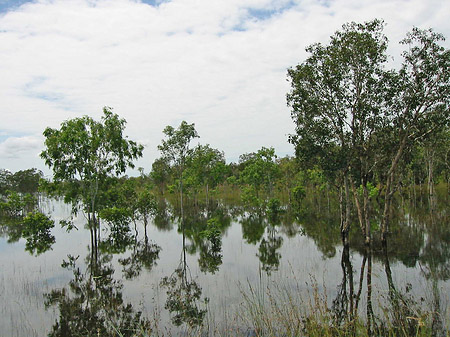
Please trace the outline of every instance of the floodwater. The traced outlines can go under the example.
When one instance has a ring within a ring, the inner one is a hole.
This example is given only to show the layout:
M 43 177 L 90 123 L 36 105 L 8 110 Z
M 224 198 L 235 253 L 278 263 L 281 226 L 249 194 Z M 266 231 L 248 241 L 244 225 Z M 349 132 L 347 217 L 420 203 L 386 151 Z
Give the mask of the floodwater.
M 227 205 L 221 202 L 213 202 L 209 209 L 187 206 L 183 227 L 176 206 L 165 202 L 161 212 L 145 228 L 142 222 L 131 224 L 129 232 L 103 224 L 101 233 L 93 238 L 89 229 L 85 229 L 86 218 L 80 213 L 74 220 L 75 229 L 69 232 L 59 226 L 59 221 L 69 219 L 71 208 L 60 201 L 46 200 L 40 203 L 41 211 L 51 217 L 56 224 L 51 233 L 56 239 L 50 249 L 37 255 L 35 251 L 27 252 L 26 239 L 14 236 L 11 225 L 0 224 L 0 331 L 2 336 L 45 336 L 69 326 L 73 329 L 94 329 L 93 336 L 112 326 L 117 327 L 147 318 L 164 333 L 176 333 L 201 324 L 213 327 L 251 329 L 251 323 L 245 320 L 246 294 L 269 289 L 283 289 L 307 298 L 314 288 L 325 295 L 330 306 L 335 308 L 354 297 L 360 287 L 367 288 L 366 278 L 361 282 L 360 275 L 366 273 L 370 264 L 372 288 L 371 300 L 374 305 L 388 303 L 393 290 L 406 296 L 419 305 L 440 313 L 442 326 L 448 324 L 450 293 L 450 232 L 448 207 L 444 199 L 432 212 L 428 209 L 426 200 L 402 206 L 395 212 L 387 247 L 380 244 L 374 230 L 374 244 L 370 250 L 364 246 L 356 224 L 351 234 L 350 251 L 343 250 L 339 235 L 339 221 L 336 217 L 336 206 L 316 208 L 313 201 L 296 214 L 285 212 L 270 218 L 237 205 Z M 368 301 L 364 289 L 361 303 Z M 362 303 L 360 312 L 366 313 Z

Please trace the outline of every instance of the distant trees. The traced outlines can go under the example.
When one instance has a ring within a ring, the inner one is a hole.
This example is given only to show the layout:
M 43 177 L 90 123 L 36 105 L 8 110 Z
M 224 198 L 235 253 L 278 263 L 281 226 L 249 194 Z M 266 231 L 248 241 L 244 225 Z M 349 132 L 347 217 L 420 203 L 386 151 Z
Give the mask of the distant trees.
M 225 161 L 224 153 L 216 149 L 211 148 L 209 144 L 205 145 L 198 144 L 193 150 L 188 160 L 188 167 L 186 173 L 186 178 L 196 187 L 204 187 L 206 196 L 206 204 L 209 204 L 209 195 L 210 189 L 214 189 L 218 184 L 223 182 L 228 170 Z
M 41 171 L 40 171 L 35 168 L 31 168 L 33 169 L 20 170 L 14 173 L 4 169 L 0 169 L 0 194 L 3 195 L 8 191 L 11 191 L 21 193 L 36 193 L 38 190 L 39 182 L 43 175 Z
M 357 209 L 360 226 L 367 243 L 371 238 L 369 183 L 374 183 L 376 176 L 384 183 L 384 213 L 381 228 L 383 239 L 387 233 L 389 213 L 393 194 L 395 190 L 397 168 L 406 149 L 410 148 L 449 122 L 450 78 L 450 52 L 438 44 L 444 37 L 429 30 L 414 29 L 402 43 L 410 48 L 403 53 L 404 62 L 399 70 L 387 70 L 387 39 L 383 33 L 384 23 L 378 19 L 362 24 L 353 23 L 347 24 L 333 35 L 328 45 L 314 44 L 306 49 L 311 55 L 301 64 L 287 71 L 292 88 L 287 97 L 288 104 L 292 109 L 291 115 L 296 125 L 296 132 L 288 139 L 296 147 L 296 155 L 304 167 L 318 164 L 330 181 L 337 181 L 341 189 L 341 231 L 344 243 L 348 245 L 348 234 L 352 198 Z
M 39 182 L 42 177 L 42 172 L 34 168 L 33 169 L 21 170 L 14 173 L 4 169 L 0 169 L 0 216 L 3 216 L 13 218 L 22 218 L 35 209 L 38 203 L 38 199 L 34 194 L 38 192 Z
M 273 147 L 269 148 L 262 147 L 258 152 L 244 154 L 240 156 L 240 163 L 241 169 L 239 178 L 241 183 L 248 187 L 244 190 L 243 196 L 246 202 L 254 205 L 263 206 L 266 196 L 273 197 L 274 189 L 279 173 L 279 168 L 276 159 L 275 150 Z

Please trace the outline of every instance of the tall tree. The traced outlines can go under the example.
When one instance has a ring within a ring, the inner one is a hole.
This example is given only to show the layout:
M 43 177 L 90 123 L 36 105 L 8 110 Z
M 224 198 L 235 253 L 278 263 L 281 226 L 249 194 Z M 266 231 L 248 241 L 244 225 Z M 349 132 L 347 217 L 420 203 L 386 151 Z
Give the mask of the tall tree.
M 372 156 L 375 132 L 379 125 L 383 112 L 383 95 L 386 81 L 382 81 L 386 59 L 387 38 L 382 34 L 384 24 L 380 19 L 362 24 L 352 23 L 343 25 L 342 31 L 336 32 L 331 38 L 331 42 L 325 46 L 319 43 L 311 45 L 306 50 L 312 55 L 294 69 L 288 69 L 288 76 L 291 80 L 292 90 L 287 96 L 288 105 L 293 109 L 291 115 L 296 125 L 296 134 L 290 136 L 289 141 L 295 145 L 297 156 L 305 166 L 318 165 L 332 181 L 339 180 L 342 189 L 341 206 L 341 231 L 344 243 L 348 244 L 348 234 L 350 223 L 350 186 L 353 186 L 354 197 L 358 207 L 361 228 L 368 242 L 370 236 L 369 207 L 367 185 L 376 156 Z M 364 206 L 360 208 L 354 184 L 364 186 Z
M 192 154 L 189 158 L 189 162 L 188 175 L 194 180 L 196 185 L 205 187 L 206 191 L 206 204 L 209 204 L 209 192 L 210 188 L 214 188 L 225 179 L 225 176 L 227 169 L 225 162 L 224 153 L 216 149 L 211 148 L 209 144 L 205 145 L 198 144 L 193 150 Z
M 45 140 L 45 150 L 41 152 L 41 157 L 53 171 L 53 178 L 55 183 L 62 183 L 65 199 L 75 205 L 81 201 L 84 210 L 88 215 L 89 224 L 95 233 L 98 226 L 98 205 L 99 197 L 103 190 L 107 177 L 116 176 L 124 173 L 128 167 L 134 168 L 133 161 L 142 156 L 143 146 L 127 138 L 123 133 L 126 123 L 125 119 L 121 119 L 108 107 L 104 107 L 101 121 L 96 121 L 90 117 L 86 116 L 65 121 L 61 125 L 60 129 L 47 128 L 44 132 Z
M 380 139 L 386 138 L 385 147 L 385 155 L 389 160 L 389 167 L 385 175 L 386 185 L 384 212 L 381 227 L 382 239 L 386 240 L 391 205 L 396 183 L 396 173 L 401 159 L 407 149 L 412 147 L 432 134 L 438 132 L 450 124 L 450 51 L 439 44 L 444 40 L 443 35 L 436 33 L 431 30 L 421 30 L 415 27 L 400 44 L 407 46 L 407 50 L 403 52 L 403 62 L 401 68 L 398 72 L 391 72 L 389 79 L 390 84 L 386 104 L 390 108 L 389 124 L 384 129 Z
M 341 230 L 344 243 L 348 242 L 348 235 L 351 200 L 350 189 L 353 193 L 353 200 L 357 210 L 359 222 L 367 244 L 371 239 L 370 216 L 370 194 L 369 187 L 376 170 L 385 182 L 385 202 L 382 226 L 382 237 L 386 234 L 390 207 L 395 187 L 395 174 L 405 150 L 444 125 L 448 124 L 450 53 L 438 44 L 443 38 L 440 34 L 415 28 L 402 43 L 410 47 L 403 54 L 404 61 L 400 70 L 385 70 L 387 39 L 383 33 L 384 23 L 378 19 L 362 24 L 352 23 L 344 25 L 342 30 L 334 34 L 329 45 L 314 44 L 306 49 L 312 54 L 305 62 L 288 71 L 293 90 L 287 95 L 288 104 L 292 107 L 292 117 L 296 125 L 296 132 L 289 140 L 295 145 L 297 156 L 305 165 L 317 164 L 332 179 L 339 179 L 341 188 Z
M 179 180 L 181 210 L 183 213 L 183 174 L 187 159 L 191 152 L 190 145 L 191 140 L 200 137 L 195 129 L 195 123 L 189 124 L 185 121 L 182 121 L 180 125 L 177 129 L 171 126 L 166 126 L 163 132 L 166 137 L 158 147 L 159 151 L 162 153 L 162 157 L 168 161 L 175 169 Z

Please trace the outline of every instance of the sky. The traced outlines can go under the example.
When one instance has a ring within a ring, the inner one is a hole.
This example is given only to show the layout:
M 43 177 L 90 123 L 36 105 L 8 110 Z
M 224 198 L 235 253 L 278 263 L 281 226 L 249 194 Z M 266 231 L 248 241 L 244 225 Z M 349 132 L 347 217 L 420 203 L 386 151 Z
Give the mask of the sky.
M 450 1 L 436 0 L 51 0 L 0 0 L 0 167 L 14 172 L 34 167 L 49 175 L 51 171 L 38 156 L 44 147 L 43 131 L 47 127 L 58 128 L 63 121 L 87 115 L 100 120 L 103 107 L 108 106 L 127 122 L 125 133 L 129 138 L 145 145 L 144 156 L 135 163 L 149 173 L 153 161 L 161 155 L 156 148 L 164 137 L 162 131 L 167 124 L 176 127 L 184 120 L 194 124 L 200 138 L 191 144 L 207 144 L 224 152 L 227 162 L 236 162 L 243 153 L 255 152 L 262 147 L 274 147 L 278 156 L 293 155 L 293 146 L 286 141 L 295 128 L 285 98 L 291 87 L 287 79 L 287 69 L 301 63 L 307 58 L 306 47 L 315 42 L 328 43 L 329 37 L 345 23 L 383 19 L 386 24 L 385 33 L 390 41 L 389 53 L 393 64 L 401 62 L 399 41 L 414 27 L 431 28 L 450 39 Z M 443 44 L 449 48 L 449 40 Z

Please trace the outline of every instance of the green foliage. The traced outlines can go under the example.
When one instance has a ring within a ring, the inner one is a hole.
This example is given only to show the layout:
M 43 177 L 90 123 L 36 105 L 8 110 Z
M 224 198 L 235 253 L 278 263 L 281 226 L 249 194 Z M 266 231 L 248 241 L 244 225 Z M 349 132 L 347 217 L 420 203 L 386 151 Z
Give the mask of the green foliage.
M 12 173 L 9 171 L 4 169 L 0 169 L 0 195 L 3 195 L 7 192 L 5 191 L 11 190 L 11 177 Z
M 135 215 L 138 219 L 143 221 L 145 225 L 148 223 L 148 218 L 151 216 L 155 216 L 157 212 L 158 207 L 157 202 L 155 196 L 151 193 L 149 189 L 145 189 L 138 192 L 136 203 L 134 209 Z
M 112 207 L 112 208 L 103 209 L 99 215 L 101 219 L 105 220 L 109 227 L 109 233 L 107 238 L 101 242 L 102 249 L 108 252 L 113 253 L 121 253 L 125 252 L 128 247 L 133 243 L 133 239 L 131 235 L 131 231 L 129 226 L 131 219 L 132 214 L 130 210 L 131 209 L 123 208 Z
M 26 250 L 32 254 L 39 255 L 49 250 L 55 241 L 55 237 L 51 234 L 51 230 L 54 226 L 54 221 L 44 214 L 39 212 L 35 212 L 33 213 L 29 213 L 23 220 L 23 224 L 22 237 L 26 239 Z
M 37 198 L 31 194 L 27 193 L 23 194 L 13 191 L 6 191 L 5 194 L 6 196 L 4 201 L 0 201 L 0 211 L 2 215 L 9 217 L 21 217 L 35 209 L 37 205 Z
M 299 204 L 306 196 L 306 191 L 303 185 L 299 183 L 297 183 L 297 184 L 292 190 L 292 191 L 294 198 L 294 203 Z
M 359 167 L 363 164 L 355 161 L 361 158 L 359 151 L 364 151 L 363 159 L 368 160 L 369 147 L 376 145 L 372 138 L 375 131 L 380 124 L 384 113 L 383 106 L 383 91 L 386 84 L 382 79 L 386 58 L 387 39 L 382 33 L 384 23 L 378 19 L 363 24 L 351 23 L 345 25 L 331 37 L 331 42 L 325 46 L 319 43 L 313 44 L 306 49 L 311 55 L 305 62 L 288 72 L 292 85 L 292 90 L 287 96 L 288 103 L 292 108 L 292 117 L 296 125 L 296 134 L 290 136 L 289 141 L 295 145 L 297 157 L 304 167 L 318 165 L 330 180 L 334 180 L 338 172 L 346 169 L 350 165 Z
M 162 158 L 175 167 L 179 172 L 180 178 L 184 168 L 187 157 L 190 152 L 189 145 L 192 139 L 199 137 L 194 124 L 189 124 L 183 120 L 177 130 L 171 126 L 167 126 L 163 131 L 166 137 L 158 147 L 158 149 L 162 154 Z
M 258 198 L 257 193 L 254 187 L 250 186 L 243 186 L 241 190 L 241 200 L 246 207 L 253 208 L 257 208 L 259 209 L 262 205 L 263 204 L 262 200 Z
M 192 151 L 187 162 L 187 169 L 185 172 L 185 180 L 194 187 L 205 187 L 207 196 L 208 198 L 209 189 L 213 189 L 219 184 L 223 182 L 228 172 L 228 168 L 225 163 L 224 153 L 212 148 L 208 145 L 203 146 L 199 144 Z
M 155 160 L 152 164 L 152 169 L 150 173 L 150 177 L 153 183 L 158 187 L 160 194 L 163 194 L 165 188 L 170 181 L 171 173 L 171 169 L 170 164 L 167 159 L 163 157 L 164 158 L 159 158 Z
M 379 192 L 379 188 L 373 185 L 372 183 L 368 182 L 367 184 L 367 188 L 369 196 L 370 200 L 371 199 L 377 196 Z M 361 197 L 363 194 L 363 187 L 361 186 L 360 185 L 358 189 L 358 193 Z
M 272 219 L 277 218 L 283 211 L 282 207 L 281 206 L 281 202 L 279 199 L 275 198 L 271 198 L 268 202 L 266 206 L 266 212 L 269 218 Z
M 292 110 L 291 115 L 296 126 L 296 132 L 288 138 L 296 150 L 296 156 L 304 169 L 317 166 L 328 184 L 338 182 L 345 196 L 341 202 L 341 207 L 346 209 L 341 220 L 343 234 L 349 223 L 350 206 L 349 185 L 361 186 L 365 192 L 369 185 L 374 186 L 381 182 L 385 184 L 385 204 L 382 230 L 384 236 L 396 178 L 395 172 L 406 162 L 399 160 L 409 151 L 421 140 L 449 125 L 450 81 L 450 51 L 439 45 L 444 37 L 430 30 L 413 29 L 401 43 L 407 47 L 403 54 L 403 62 L 400 70 L 386 70 L 388 38 L 383 34 L 384 24 L 380 19 L 361 24 L 352 22 L 345 25 L 331 37 L 329 45 L 313 44 L 306 49 L 310 56 L 302 63 L 287 71 L 292 87 L 286 98 Z M 360 225 L 363 229 L 366 240 L 370 240 L 370 199 L 374 194 L 364 192 L 358 209 Z M 354 199 L 358 198 L 357 190 L 353 189 Z
M 7 191 L 12 191 L 24 194 L 32 194 L 38 192 L 39 181 L 42 177 L 42 172 L 34 168 L 15 172 L 14 174 L 4 169 L 0 169 L 0 195 L 5 195 Z
M 234 176 L 229 176 L 226 180 L 226 182 L 230 185 L 234 186 L 238 184 L 238 179 Z
M 261 191 L 272 195 L 275 181 L 279 173 L 278 166 L 276 163 L 276 157 L 274 148 L 267 148 L 263 147 L 255 153 L 246 154 L 240 156 L 240 163 L 243 168 L 240 174 L 240 179 L 241 183 L 250 185 L 255 192 L 257 199 Z
M 66 201 L 72 201 L 75 205 L 80 199 L 89 213 L 93 214 L 97 213 L 97 202 L 101 191 L 106 189 L 104 183 L 108 177 L 123 174 L 128 167 L 134 167 L 133 160 L 142 156 L 143 146 L 132 141 L 123 135 L 126 121 L 112 112 L 111 108 L 104 107 L 102 121 L 98 122 L 87 116 L 68 120 L 62 123 L 60 129 L 47 128 L 44 132 L 45 140 L 45 150 L 41 152 L 41 156 L 45 161 L 46 165 L 53 169 L 53 177 L 55 182 L 65 182 L 62 186 Z

